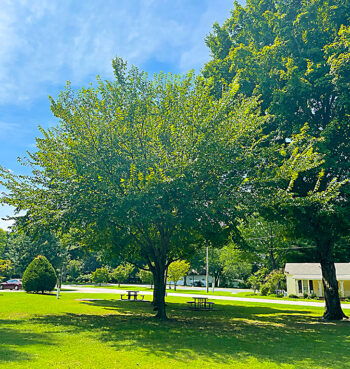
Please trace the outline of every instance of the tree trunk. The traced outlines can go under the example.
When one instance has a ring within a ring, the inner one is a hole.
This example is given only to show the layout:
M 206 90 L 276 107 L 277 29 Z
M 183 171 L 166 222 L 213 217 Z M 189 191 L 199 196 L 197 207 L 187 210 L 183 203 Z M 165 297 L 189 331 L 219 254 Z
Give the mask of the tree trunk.
M 330 242 L 324 243 L 318 243 L 318 249 L 320 256 L 320 261 L 322 273 L 322 278 L 324 290 L 325 300 L 325 310 L 324 314 L 322 318 L 326 320 L 340 320 L 347 317 L 343 312 L 341 307 L 338 289 L 338 282 L 336 278 L 336 272 Z
M 273 250 L 273 236 L 272 225 L 270 229 L 269 247 L 269 255 L 270 257 L 272 270 L 276 270 L 277 269 L 276 262 Z
M 166 320 L 167 319 L 165 307 L 165 302 L 166 280 L 166 268 L 158 265 L 154 267 L 153 272 L 154 281 L 153 300 L 153 304 L 154 308 L 157 312 L 156 317 L 162 320 Z
M 176 282 L 174 285 L 174 291 L 176 291 Z

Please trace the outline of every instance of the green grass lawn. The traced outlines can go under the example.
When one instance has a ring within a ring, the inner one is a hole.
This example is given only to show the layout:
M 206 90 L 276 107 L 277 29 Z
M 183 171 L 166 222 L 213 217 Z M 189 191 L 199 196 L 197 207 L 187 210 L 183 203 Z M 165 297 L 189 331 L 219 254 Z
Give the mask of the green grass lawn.
M 275 305 L 260 303 L 215 301 L 215 311 L 191 311 L 187 309 L 186 298 L 167 297 L 169 321 L 161 322 L 154 319 L 151 304 L 144 302 L 117 301 L 115 294 L 87 294 L 63 293 L 59 301 L 52 295 L 30 295 L 23 293 L 0 293 L 0 368 L 225 368 L 350 368 L 350 322 L 319 323 L 317 317 L 321 315 L 322 309 L 316 308 Z M 89 301 L 76 301 L 85 297 L 105 300 Z

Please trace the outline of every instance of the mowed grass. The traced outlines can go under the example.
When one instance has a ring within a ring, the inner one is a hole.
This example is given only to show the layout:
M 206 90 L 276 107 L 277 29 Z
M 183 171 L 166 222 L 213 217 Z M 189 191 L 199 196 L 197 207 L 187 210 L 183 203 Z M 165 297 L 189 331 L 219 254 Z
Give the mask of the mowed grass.
M 350 368 L 350 322 L 322 323 L 317 320 L 323 309 L 316 308 L 275 305 L 262 303 L 215 301 L 215 311 L 191 311 L 187 309 L 186 298 L 167 297 L 169 321 L 161 322 L 154 319 L 151 305 L 146 302 L 115 301 L 115 294 L 100 294 L 64 293 L 59 301 L 52 295 L 36 295 L 21 293 L 0 293 L 0 368 L 239 368 Z M 95 301 L 76 301 L 85 297 L 100 299 Z

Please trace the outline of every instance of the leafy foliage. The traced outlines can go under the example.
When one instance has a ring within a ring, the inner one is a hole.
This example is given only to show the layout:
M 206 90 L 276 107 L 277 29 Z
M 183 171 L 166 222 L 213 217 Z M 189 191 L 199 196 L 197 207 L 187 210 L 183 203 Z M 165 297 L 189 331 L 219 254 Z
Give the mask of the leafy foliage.
M 134 266 L 128 263 L 126 263 L 120 265 L 113 270 L 111 274 L 111 278 L 115 280 L 119 285 L 120 287 L 120 283 L 125 283 L 130 275 L 134 269 Z
M 92 274 L 92 281 L 101 285 L 103 283 L 108 283 L 110 278 L 110 274 L 108 269 L 106 267 L 102 267 L 95 270 Z
M 19 277 L 24 273 L 24 271 L 31 261 L 38 255 L 42 255 L 46 257 L 55 268 L 59 268 L 61 266 L 62 262 L 63 251 L 58 241 L 51 233 L 45 232 L 36 237 L 15 232 L 11 232 L 8 236 L 7 244 L 3 251 L 3 257 L 10 260 L 14 266 L 13 274 Z
M 176 291 L 176 288 L 177 282 L 182 278 L 188 273 L 190 267 L 189 263 L 183 260 L 178 260 L 173 262 L 169 265 L 168 270 L 167 277 L 168 275 L 168 280 L 174 282 L 174 287 Z
M 251 255 L 250 254 L 239 249 L 232 243 L 230 243 L 221 250 L 219 258 L 223 267 L 223 273 L 227 281 L 231 281 L 235 279 L 242 280 L 246 280 L 252 271 Z
M 263 1 L 249 0 L 244 7 L 236 3 L 234 11 L 221 28 L 217 23 L 206 40 L 214 58 L 204 68 L 204 75 L 213 79 L 215 95 L 220 96 L 225 87 L 234 81 L 239 85 L 238 92 L 245 96 L 260 96 L 263 111 L 273 116 L 265 130 L 279 132 L 277 139 L 288 147 L 307 123 L 311 135 L 319 139 L 314 142 L 323 156 L 322 171 L 316 169 L 302 176 L 294 174 L 287 192 L 281 195 L 281 201 L 274 202 L 273 215 L 260 209 L 261 215 L 269 219 L 284 221 L 297 238 L 316 245 L 318 260 L 321 261 L 325 284 L 327 308 L 329 312 L 331 300 L 337 301 L 336 313 L 326 312 L 325 318 L 337 319 L 345 316 L 341 312 L 333 262 L 333 249 L 344 244 L 349 236 L 350 157 L 349 84 L 350 56 L 349 27 L 350 7 L 349 2 L 340 0 L 316 0 L 312 2 L 272 0 Z
M 12 274 L 13 267 L 12 262 L 9 260 L 0 259 L 0 280 L 5 277 L 10 277 L 11 272 Z
M 30 263 L 24 272 L 22 279 L 23 288 L 27 292 L 39 292 L 52 291 L 56 284 L 57 278 L 56 273 L 53 267 L 50 263 L 45 256 L 39 255 Z
M 266 276 L 265 281 L 264 285 L 263 283 L 264 288 L 261 289 L 261 290 L 262 295 L 264 290 L 268 293 L 266 294 L 272 294 L 276 292 L 276 290 L 281 290 L 286 289 L 286 279 L 284 274 L 283 271 L 279 270 L 274 270 Z
M 247 281 L 252 289 L 254 290 L 254 294 L 260 288 L 261 284 L 261 282 L 259 280 L 258 276 L 254 275 L 251 275 L 247 280 Z
M 68 275 L 70 280 L 75 281 L 77 280 L 81 273 L 82 269 L 82 262 L 78 260 L 70 260 L 67 266 L 67 273 Z
M 137 274 L 137 276 L 141 279 L 142 283 L 144 283 L 148 284 L 153 285 L 154 282 L 152 273 L 150 271 L 142 269 L 141 268 Z
M 7 238 L 7 232 L 0 228 L 0 255 L 2 254 L 4 247 L 5 249 Z

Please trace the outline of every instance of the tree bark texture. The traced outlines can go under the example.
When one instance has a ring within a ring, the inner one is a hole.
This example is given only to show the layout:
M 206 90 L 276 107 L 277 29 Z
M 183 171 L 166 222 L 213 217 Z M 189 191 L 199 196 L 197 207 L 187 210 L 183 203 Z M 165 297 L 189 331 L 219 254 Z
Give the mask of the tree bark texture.
M 164 266 L 156 265 L 153 269 L 154 284 L 153 299 L 153 304 L 154 308 L 157 312 L 156 317 L 163 320 L 167 320 L 165 305 L 166 280 L 166 267 Z
M 340 320 L 347 317 L 342 310 L 340 302 L 338 287 L 338 282 L 336 278 L 336 271 L 333 257 L 330 243 L 322 243 L 318 244 L 318 248 L 320 255 L 320 261 L 322 273 L 322 278 L 324 290 L 325 300 L 325 311 L 322 319 L 329 320 Z

